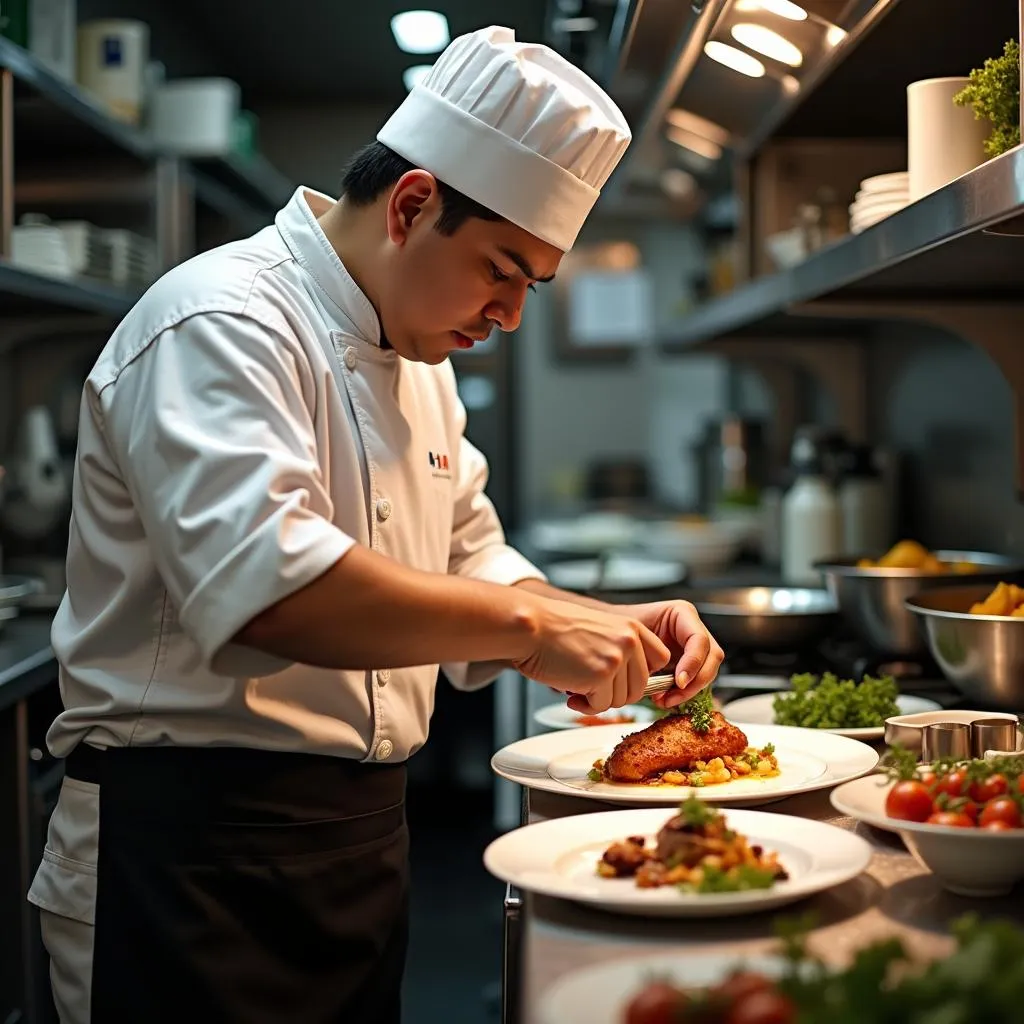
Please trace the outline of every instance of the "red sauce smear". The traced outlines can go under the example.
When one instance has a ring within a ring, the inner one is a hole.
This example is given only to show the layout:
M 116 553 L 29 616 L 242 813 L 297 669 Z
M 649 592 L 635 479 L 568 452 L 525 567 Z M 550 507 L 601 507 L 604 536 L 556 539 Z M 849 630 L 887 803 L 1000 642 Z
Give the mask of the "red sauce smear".
M 588 716 L 579 716 L 576 720 L 576 724 L 584 726 L 591 726 L 613 724 L 624 724 L 633 723 L 635 720 L 634 716 L 628 715 L 604 716 L 590 715 Z

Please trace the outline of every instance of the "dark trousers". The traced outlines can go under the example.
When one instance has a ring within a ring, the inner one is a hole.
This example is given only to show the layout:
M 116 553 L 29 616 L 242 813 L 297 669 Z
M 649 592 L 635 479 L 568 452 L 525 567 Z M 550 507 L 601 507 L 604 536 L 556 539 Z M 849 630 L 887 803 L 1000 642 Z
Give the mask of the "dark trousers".
M 400 1024 L 400 991 L 407 944 L 409 884 L 404 765 L 370 765 L 332 757 L 231 748 L 132 748 L 101 751 L 82 745 L 67 758 L 67 775 L 100 786 L 100 820 L 91 1017 L 93 1024 L 206 1022 L 224 1024 Z

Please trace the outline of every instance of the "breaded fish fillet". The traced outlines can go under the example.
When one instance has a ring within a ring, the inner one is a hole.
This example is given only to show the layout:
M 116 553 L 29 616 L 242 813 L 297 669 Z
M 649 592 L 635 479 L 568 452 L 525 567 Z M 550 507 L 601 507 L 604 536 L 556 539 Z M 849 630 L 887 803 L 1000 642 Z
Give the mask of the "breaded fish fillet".
M 716 757 L 737 756 L 743 753 L 748 744 L 746 735 L 738 728 L 725 720 L 721 713 L 716 711 L 713 715 L 710 729 L 703 733 L 695 732 L 688 716 L 670 715 L 656 721 L 649 726 L 622 739 L 604 763 L 604 774 L 609 780 L 620 782 L 641 782 L 670 769 L 685 770 L 696 761 L 708 761 Z

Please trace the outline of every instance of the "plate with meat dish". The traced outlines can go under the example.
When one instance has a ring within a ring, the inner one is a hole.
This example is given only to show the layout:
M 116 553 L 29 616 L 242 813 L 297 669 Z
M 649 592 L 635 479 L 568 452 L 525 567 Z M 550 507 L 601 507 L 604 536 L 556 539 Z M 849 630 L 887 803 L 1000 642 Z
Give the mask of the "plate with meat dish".
M 672 812 L 662 808 L 625 810 L 563 817 L 527 825 L 499 837 L 485 850 L 484 863 L 489 871 L 502 880 L 532 892 L 594 906 L 614 913 L 659 917 L 714 917 L 759 912 L 787 904 L 855 878 L 868 866 L 872 853 L 869 843 L 853 833 L 822 822 L 766 812 L 732 809 L 725 812 L 691 796 Z
M 621 804 L 674 805 L 693 793 L 698 799 L 721 804 L 762 804 L 804 792 L 828 788 L 872 772 L 878 761 L 878 753 L 865 743 L 842 736 L 793 727 L 765 725 L 737 727 L 715 709 L 707 690 L 678 710 L 640 729 L 629 725 L 609 725 L 549 733 L 518 741 L 496 752 L 490 764 L 498 775 L 529 788 Z

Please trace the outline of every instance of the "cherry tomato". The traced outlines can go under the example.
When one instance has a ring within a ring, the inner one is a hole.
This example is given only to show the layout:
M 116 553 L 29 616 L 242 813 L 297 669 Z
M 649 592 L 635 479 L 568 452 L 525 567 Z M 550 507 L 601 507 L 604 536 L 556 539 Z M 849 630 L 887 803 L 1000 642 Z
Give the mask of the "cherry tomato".
M 957 797 L 965 794 L 968 786 L 968 778 L 965 771 L 957 769 L 938 778 L 934 789 L 936 796 L 944 792 L 951 797 Z
M 890 817 L 917 822 L 924 822 L 933 811 L 933 797 L 922 783 L 912 780 L 897 781 L 886 796 L 885 811 Z
M 682 1014 L 688 1001 L 685 994 L 671 985 L 663 982 L 654 982 L 643 989 L 628 1005 L 625 1016 L 625 1024 L 677 1024 L 682 1018 Z
M 953 806 L 947 809 L 964 814 L 971 819 L 973 823 L 977 824 L 982 809 L 979 804 L 970 799 L 961 798 L 952 802 Z
M 930 790 L 933 790 L 937 781 L 937 777 L 934 772 L 928 771 L 923 771 L 920 776 L 920 781 L 924 786 Z
M 793 1024 L 797 1018 L 796 1006 L 786 997 L 772 988 L 752 993 L 735 1004 L 725 1018 L 723 1024 Z
M 1002 774 L 996 773 L 984 779 L 977 780 L 971 783 L 969 791 L 971 798 L 980 804 L 984 804 L 1007 793 L 1009 786 L 1007 779 Z
M 1020 806 L 1012 797 L 1003 796 L 997 798 L 986 804 L 979 819 L 979 824 L 986 826 L 995 821 L 1003 821 L 1011 828 L 1020 828 L 1022 824 L 1022 818 Z
M 984 830 L 996 832 L 1011 831 L 1015 831 L 1014 827 L 1008 824 L 1004 821 L 1000 819 L 995 819 L 980 827 Z
M 738 971 L 725 979 L 721 984 L 716 986 L 711 990 L 714 995 L 719 996 L 731 1003 L 743 1000 L 753 993 L 774 988 L 772 982 L 764 976 L 753 972 L 745 971 Z
M 962 827 L 971 828 L 975 827 L 975 822 L 967 815 L 959 812 L 947 811 L 939 811 L 927 818 L 926 823 L 933 825 L 949 827 Z

